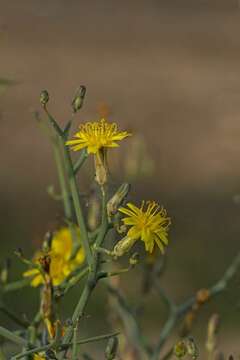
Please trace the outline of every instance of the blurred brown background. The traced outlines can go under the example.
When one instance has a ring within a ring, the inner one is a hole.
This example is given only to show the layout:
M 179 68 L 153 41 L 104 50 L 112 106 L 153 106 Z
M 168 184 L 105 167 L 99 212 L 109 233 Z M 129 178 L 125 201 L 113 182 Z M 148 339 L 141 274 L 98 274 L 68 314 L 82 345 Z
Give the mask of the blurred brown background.
M 87 85 L 87 96 L 84 108 L 77 116 L 76 123 L 97 118 L 99 104 L 106 103 L 110 110 L 110 119 L 118 122 L 123 127 L 144 135 L 148 150 L 156 165 L 155 174 L 133 184 L 132 198 L 155 199 L 165 205 L 173 220 L 169 252 L 169 272 L 165 279 L 165 285 L 180 299 L 202 286 L 209 285 L 219 277 L 239 249 L 240 230 L 238 196 L 240 192 L 240 23 L 240 3 L 236 0 L 180 0 L 118 1 L 36 0 L 6 1 L 0 0 L 0 77 L 13 80 L 17 83 L 0 95 L 1 150 L 0 155 L 1 172 L 0 181 L 1 200 L 0 207 L 1 259 L 10 254 L 20 245 L 29 255 L 60 210 L 58 205 L 47 195 L 46 186 L 57 181 L 50 145 L 34 121 L 33 111 L 40 108 L 38 100 L 41 89 L 48 89 L 51 99 L 50 108 L 62 124 L 69 118 L 71 97 L 79 84 Z M 240 317 L 237 305 L 239 301 L 239 281 L 236 281 L 232 289 L 212 305 L 212 309 L 222 312 L 225 326 L 223 339 L 228 347 L 240 351 L 235 341 L 239 332 Z M 199 336 L 204 337 L 204 325 L 199 330 Z M 89 179 L 85 176 L 83 180 L 84 186 L 88 186 Z M 212 310 L 208 308 L 203 316 L 207 317 Z M 11 300 L 13 306 L 17 304 L 16 300 Z M 123 147 L 127 151 L 127 141 Z

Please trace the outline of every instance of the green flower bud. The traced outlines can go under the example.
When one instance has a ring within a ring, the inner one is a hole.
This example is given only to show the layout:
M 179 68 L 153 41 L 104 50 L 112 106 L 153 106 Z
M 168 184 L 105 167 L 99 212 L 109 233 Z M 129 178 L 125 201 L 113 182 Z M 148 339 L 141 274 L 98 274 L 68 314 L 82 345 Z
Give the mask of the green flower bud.
M 194 360 L 198 358 L 199 353 L 198 348 L 193 338 L 191 337 L 186 340 L 187 353 L 191 356 L 191 358 Z
M 177 342 L 174 347 L 174 353 L 176 357 L 180 358 L 184 357 L 187 353 L 187 348 L 185 343 L 182 339 L 181 341 Z
M 1 270 L 0 277 L 1 283 L 5 284 L 6 283 L 7 283 L 9 275 L 10 261 L 10 259 L 6 259 L 4 262 L 4 264 Z
M 119 188 L 115 194 L 113 196 L 108 202 L 107 204 L 107 208 L 108 216 L 110 217 L 115 214 L 117 213 L 119 207 L 122 203 L 123 201 L 126 197 L 130 189 L 130 185 L 127 183 L 123 183 Z
M 123 256 L 126 253 L 130 250 L 136 241 L 136 239 L 133 239 L 127 236 L 126 236 L 116 244 L 113 250 L 113 255 L 119 257 Z
M 213 314 L 210 318 L 208 323 L 207 338 L 206 347 L 209 353 L 212 353 L 217 347 L 217 335 L 220 325 L 220 319 L 218 314 Z
M 116 336 L 110 338 L 107 345 L 105 352 L 105 354 L 106 360 L 113 360 L 115 358 L 117 351 L 118 344 L 118 340 Z
M 139 262 L 139 255 L 137 252 L 135 253 L 130 257 L 129 262 L 131 266 L 134 266 L 138 264 Z
M 43 107 L 45 107 L 49 100 L 49 95 L 47 90 L 43 90 L 40 94 L 40 102 Z
M 78 89 L 72 101 L 72 108 L 74 113 L 75 113 L 81 109 L 83 105 L 83 102 L 85 97 L 86 91 L 86 87 L 82 85 L 78 88 Z
M 95 171 L 95 178 L 96 182 L 102 187 L 105 183 L 106 184 L 108 176 L 108 171 L 106 159 L 106 152 L 102 150 L 97 152 L 94 157 Z
M 54 235 L 50 232 L 47 232 L 45 235 L 44 240 L 42 246 L 42 248 L 43 252 L 47 253 L 49 252 L 51 248 L 51 244 L 53 236 Z

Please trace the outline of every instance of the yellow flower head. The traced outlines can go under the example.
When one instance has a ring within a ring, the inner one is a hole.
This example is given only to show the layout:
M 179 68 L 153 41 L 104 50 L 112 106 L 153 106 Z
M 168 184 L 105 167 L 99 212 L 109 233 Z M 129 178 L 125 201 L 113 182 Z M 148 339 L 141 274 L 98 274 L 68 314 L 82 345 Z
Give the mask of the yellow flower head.
M 65 227 L 55 233 L 52 240 L 51 247 L 49 254 L 51 260 L 50 265 L 50 270 L 49 274 L 51 279 L 54 286 L 60 285 L 65 278 L 79 265 L 83 263 L 85 259 L 84 251 L 82 247 L 79 249 L 75 257 L 76 258 L 71 259 L 73 244 L 71 234 L 69 228 Z M 31 286 L 36 287 L 44 283 L 44 279 L 38 268 L 34 268 L 27 271 L 22 275 L 25 277 L 32 277 Z M 43 254 L 39 251 L 34 258 L 34 263 L 39 263 L 39 259 Z M 76 231 L 79 233 L 79 230 Z
M 164 246 L 167 246 L 168 242 L 168 231 L 171 221 L 167 214 L 166 210 L 162 206 L 162 208 L 156 203 L 152 201 L 146 203 L 143 201 L 140 208 L 137 207 L 131 203 L 127 204 L 128 208 L 121 207 L 119 211 L 128 216 L 122 219 L 125 225 L 131 226 L 127 234 L 127 238 L 131 239 L 133 243 L 138 239 L 142 240 L 145 244 L 145 250 L 152 254 L 156 243 L 163 254 L 164 252 Z
M 36 360 L 46 360 L 45 356 L 42 356 L 38 354 L 34 354 L 34 355 L 33 359 Z
M 74 135 L 76 139 L 67 141 L 66 144 L 71 146 L 72 150 L 77 151 L 86 148 L 89 154 L 91 153 L 96 154 L 100 149 L 109 147 L 111 148 L 120 146 L 116 141 L 119 141 L 131 135 L 131 134 L 126 131 L 121 132 L 119 131 L 116 123 L 110 124 L 103 118 L 98 121 L 94 122 L 87 122 L 86 124 L 80 125 L 78 132 Z

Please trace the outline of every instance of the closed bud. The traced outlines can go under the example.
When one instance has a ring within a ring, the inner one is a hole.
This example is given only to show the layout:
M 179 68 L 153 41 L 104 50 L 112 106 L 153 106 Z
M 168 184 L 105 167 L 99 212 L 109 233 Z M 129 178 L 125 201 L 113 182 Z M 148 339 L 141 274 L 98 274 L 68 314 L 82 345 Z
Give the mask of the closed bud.
M 210 297 L 210 294 L 208 289 L 202 288 L 204 289 L 200 289 L 197 293 L 196 296 L 196 300 L 199 305 L 202 305 L 208 301 Z
M 217 314 L 213 314 L 210 318 L 208 323 L 207 336 L 206 349 L 207 347 L 208 352 L 212 353 L 216 348 L 217 346 L 217 334 L 219 329 L 220 323 L 219 315 Z
M 196 344 L 193 338 L 191 337 L 189 337 L 186 341 L 187 352 L 189 356 L 190 355 L 193 360 L 197 359 L 199 354 L 197 345 Z
M 83 105 L 83 102 L 85 97 L 86 91 L 86 87 L 82 85 L 81 85 L 77 91 L 72 101 L 72 108 L 74 113 L 75 113 L 81 109 Z
M 131 266 L 133 266 L 137 265 L 139 261 L 139 254 L 137 253 L 135 253 L 130 257 L 129 262 Z
M 106 155 L 103 149 L 102 151 L 100 151 L 94 156 L 95 170 L 95 178 L 96 182 L 102 187 L 105 183 L 106 185 L 107 179 L 108 171 L 106 159 Z
M 49 100 L 49 94 L 47 90 L 43 90 L 40 94 L 40 102 L 43 107 L 45 107 Z
M 14 250 L 16 251 L 14 252 L 16 256 L 20 257 L 18 258 L 23 258 L 24 257 L 23 252 L 24 251 L 20 248 L 16 249 L 18 250 Z
M 45 235 L 42 247 L 43 252 L 48 253 L 50 251 L 51 247 L 52 238 L 53 236 L 51 232 L 47 232 Z
M 183 358 L 187 353 L 187 348 L 185 342 L 181 340 L 182 341 L 178 341 L 175 345 L 174 348 L 174 352 L 175 356 L 179 358 Z
M 118 340 L 116 336 L 111 338 L 110 338 L 108 342 L 107 346 L 105 350 L 105 356 L 106 360 L 113 360 L 115 357 L 117 352 L 118 344 Z
M 110 217 L 115 214 L 117 213 L 119 207 L 128 194 L 130 190 L 130 184 L 126 183 L 125 183 L 121 185 L 117 191 L 113 196 L 108 202 L 107 207 L 108 216 Z
M 7 283 L 9 274 L 10 263 L 10 259 L 6 259 L 6 260 L 1 270 L 0 277 L 0 279 L 3 284 Z
M 71 318 L 68 318 L 67 320 L 66 318 L 65 325 L 67 327 L 73 326 L 73 322 Z
M 126 253 L 130 250 L 135 243 L 136 241 L 136 239 L 133 239 L 127 236 L 126 236 L 116 244 L 113 250 L 113 255 L 119 257 L 123 256 Z

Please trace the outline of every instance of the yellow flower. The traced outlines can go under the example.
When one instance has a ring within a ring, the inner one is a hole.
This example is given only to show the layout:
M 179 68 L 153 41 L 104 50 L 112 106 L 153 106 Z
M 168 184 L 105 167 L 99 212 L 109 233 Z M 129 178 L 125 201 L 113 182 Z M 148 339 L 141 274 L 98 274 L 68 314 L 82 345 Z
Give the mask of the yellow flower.
M 96 154 L 100 149 L 105 148 L 109 148 L 117 147 L 120 145 L 115 141 L 119 141 L 131 135 L 131 134 L 126 131 L 121 132 L 119 131 L 116 123 L 110 124 L 103 118 L 98 121 L 94 122 L 87 122 L 86 124 L 80 125 L 79 130 L 75 135 L 76 139 L 72 140 L 66 142 L 66 144 L 71 146 L 72 150 L 77 151 L 86 148 L 89 154 L 91 153 Z
M 128 231 L 127 238 L 132 241 L 132 245 L 139 239 L 145 243 L 145 250 L 152 254 L 156 243 L 163 254 L 164 252 L 164 246 L 167 246 L 168 242 L 168 232 L 169 226 L 171 222 L 169 217 L 167 217 L 167 212 L 162 206 L 162 208 L 156 203 L 152 201 L 146 203 L 146 209 L 145 206 L 145 202 L 143 201 L 140 208 L 137 207 L 131 203 L 127 204 L 128 208 L 121 207 L 119 211 L 128 216 L 123 219 L 124 224 L 131 227 Z
M 83 263 L 85 259 L 84 249 L 81 246 L 74 259 L 71 259 L 73 244 L 71 234 L 69 228 L 65 227 L 55 233 L 53 237 L 51 245 L 51 249 L 49 253 L 51 261 L 50 264 L 50 277 L 54 286 L 60 285 L 65 278 L 79 265 Z M 34 268 L 27 271 L 22 275 L 25 277 L 32 277 L 31 286 L 36 287 L 44 283 L 44 279 L 38 268 Z M 43 255 L 38 251 L 34 258 L 34 262 L 37 263 L 39 262 L 39 258 Z
M 33 359 L 36 360 L 45 360 L 46 359 L 45 356 L 42 356 L 38 354 L 34 354 L 34 355 Z

